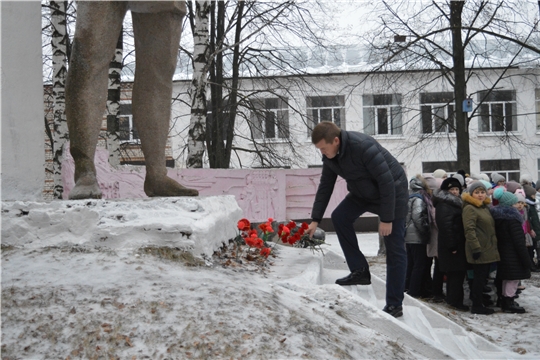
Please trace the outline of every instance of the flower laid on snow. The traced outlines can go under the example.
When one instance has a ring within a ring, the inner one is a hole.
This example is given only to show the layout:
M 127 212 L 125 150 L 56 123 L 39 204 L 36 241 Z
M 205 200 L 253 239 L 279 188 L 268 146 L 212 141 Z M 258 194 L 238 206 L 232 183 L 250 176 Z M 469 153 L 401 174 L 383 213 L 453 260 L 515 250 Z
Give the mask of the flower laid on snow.
M 306 231 L 310 226 L 304 222 L 299 226 L 293 221 L 291 221 L 287 224 L 280 224 L 278 227 L 278 235 L 282 242 L 286 244 L 289 244 L 295 247 L 305 248 L 310 247 L 312 250 L 321 251 L 320 245 L 324 243 L 324 240 L 320 240 L 312 238 L 310 238 Z
M 265 246 L 266 246 L 269 239 L 272 235 L 270 234 L 274 233 L 274 231 L 272 226 L 273 218 L 268 218 L 267 222 L 266 223 L 262 223 L 257 227 L 261 230 L 262 234 L 261 238 L 263 241 Z
M 257 259 L 257 257 L 263 257 L 265 260 L 271 254 L 272 250 L 267 243 L 271 235 L 274 231 L 272 227 L 273 218 L 269 218 L 267 222 L 263 223 L 258 226 L 261 232 L 260 236 L 258 230 L 250 228 L 253 226 L 248 219 L 243 218 L 238 221 L 237 226 L 240 232 L 238 236 L 235 238 L 236 250 L 235 254 L 237 262 L 240 262 L 240 257 L 245 257 L 245 259 L 252 261 Z M 242 247 L 245 245 L 249 246 L 247 250 Z M 261 249 L 258 251 L 254 251 L 251 249 Z
M 251 223 L 246 219 L 244 218 L 239 220 L 237 226 L 240 231 L 249 231 L 251 228 Z
M 270 255 L 271 251 L 271 249 L 269 248 L 263 248 L 262 250 L 261 248 L 260 255 L 265 257 L 266 258 Z
M 283 243 L 287 243 L 293 245 L 302 239 L 303 235 L 309 237 L 305 232 L 308 228 L 308 224 L 304 222 L 299 228 L 294 221 L 291 221 L 287 224 L 280 224 L 278 228 L 278 234 Z
M 233 240 L 233 248 L 222 247 L 222 256 L 227 259 L 224 264 L 228 266 L 239 266 L 239 264 L 250 267 L 254 266 L 263 267 L 269 264 L 267 260 L 270 255 L 275 256 L 273 247 L 270 243 L 275 235 L 281 239 L 283 243 L 288 244 L 300 248 L 305 248 L 309 247 L 313 250 L 322 251 L 319 245 L 323 244 L 324 240 L 311 239 L 306 232 L 309 227 L 305 222 L 298 225 L 293 221 L 283 224 L 279 224 L 278 231 L 275 231 L 273 225 L 274 219 L 268 218 L 266 222 L 261 223 L 257 225 L 253 224 L 246 218 L 243 218 L 238 221 L 237 226 L 239 233 Z

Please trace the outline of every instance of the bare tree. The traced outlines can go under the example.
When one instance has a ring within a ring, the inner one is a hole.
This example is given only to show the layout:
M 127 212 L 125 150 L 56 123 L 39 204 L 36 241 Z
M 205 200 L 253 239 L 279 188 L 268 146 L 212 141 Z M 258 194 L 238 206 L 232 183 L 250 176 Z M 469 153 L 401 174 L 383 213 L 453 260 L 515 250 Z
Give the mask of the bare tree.
M 229 168 L 232 153 L 248 152 L 252 154 L 254 161 L 262 167 L 289 166 L 296 162 L 298 145 L 290 135 L 287 119 L 274 116 L 260 101 L 271 96 L 283 107 L 289 109 L 289 95 L 290 81 L 305 81 L 300 79 L 293 80 L 276 77 L 269 79 L 267 75 L 279 73 L 303 75 L 306 67 L 298 66 L 305 58 L 305 51 L 307 47 L 328 48 L 323 39 L 324 29 L 330 29 L 328 11 L 324 20 L 315 16 L 324 14 L 322 3 L 296 1 L 272 2 L 246 1 L 211 2 L 210 12 L 209 45 L 210 53 L 208 60 L 210 100 L 206 122 L 205 140 L 209 167 L 214 168 Z M 188 166 L 203 166 L 203 153 L 198 151 L 195 159 L 190 153 Z M 236 131 L 239 118 L 249 125 L 250 133 Z M 240 147 L 237 140 L 242 138 L 252 143 L 250 148 Z M 255 136 L 265 133 L 265 120 L 269 129 L 274 126 L 271 136 Z M 306 119 L 305 109 L 290 109 Z M 193 6 L 189 6 L 190 19 L 197 19 Z M 275 139 L 279 139 L 281 148 L 285 145 L 288 150 L 277 149 Z M 201 135 L 199 124 L 196 133 L 190 129 L 190 136 Z M 195 28 L 196 24 L 192 20 L 191 25 L 193 34 L 199 32 Z M 250 86 L 246 86 L 246 81 L 240 81 L 245 77 L 250 77 Z M 201 111 L 199 106 L 192 114 Z M 199 51 L 195 58 L 201 59 Z M 197 140 L 189 139 L 190 144 Z
M 530 17 L 530 3 L 495 0 L 455 1 L 435 1 L 418 3 L 399 0 L 382 2 L 370 16 L 378 19 L 378 26 L 366 36 L 377 62 L 374 73 L 380 74 L 390 70 L 387 82 L 392 84 L 398 76 L 405 76 L 412 71 L 426 71 L 424 81 L 418 79 L 422 75 L 417 75 L 417 88 L 407 96 L 416 96 L 437 81 L 448 83 L 453 89 L 453 98 L 448 100 L 449 105 L 455 106 L 453 115 L 441 120 L 440 124 L 456 135 L 456 147 L 457 167 L 470 172 L 470 149 L 469 126 L 473 118 L 479 117 L 481 107 L 494 91 L 498 90 L 502 81 L 511 79 L 514 75 L 512 68 L 534 68 L 540 59 L 538 17 Z M 492 82 L 485 81 L 487 91 L 476 94 L 467 91 L 467 84 L 474 79 L 488 78 L 497 69 L 498 75 Z M 427 132 L 405 146 L 416 147 L 423 142 L 447 140 L 451 144 L 450 138 L 433 137 L 434 132 Z M 475 95 L 479 98 L 471 112 L 463 112 L 463 101 Z M 510 126 L 503 125 L 506 136 L 500 138 L 502 146 L 510 146 L 513 139 Z M 410 120 L 417 122 L 420 114 Z M 525 144 L 532 148 L 536 144 Z

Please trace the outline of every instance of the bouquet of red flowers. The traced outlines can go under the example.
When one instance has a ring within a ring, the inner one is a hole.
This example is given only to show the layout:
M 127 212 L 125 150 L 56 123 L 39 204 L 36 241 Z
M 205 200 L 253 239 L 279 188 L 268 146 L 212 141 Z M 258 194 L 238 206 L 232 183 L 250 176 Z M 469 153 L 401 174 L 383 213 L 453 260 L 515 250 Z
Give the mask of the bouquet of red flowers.
M 273 219 L 269 218 L 267 222 L 259 225 L 259 229 L 261 230 L 261 234 L 260 238 L 257 229 L 252 229 L 250 221 L 244 218 L 239 220 L 237 226 L 241 233 L 235 238 L 235 242 L 239 245 L 245 244 L 249 246 L 250 250 L 252 248 L 260 249 L 259 255 L 267 258 L 271 252 L 271 248 L 266 244 L 269 238 L 271 233 L 273 233 L 273 229 L 271 225 Z M 237 250 L 237 254 L 239 253 Z
M 299 226 L 294 221 L 290 221 L 288 224 L 280 224 L 278 228 L 278 235 L 283 243 L 289 244 L 295 247 L 305 248 L 309 247 L 313 250 L 322 251 L 320 245 L 324 243 L 324 240 L 310 238 L 306 231 L 310 225 L 304 222 Z

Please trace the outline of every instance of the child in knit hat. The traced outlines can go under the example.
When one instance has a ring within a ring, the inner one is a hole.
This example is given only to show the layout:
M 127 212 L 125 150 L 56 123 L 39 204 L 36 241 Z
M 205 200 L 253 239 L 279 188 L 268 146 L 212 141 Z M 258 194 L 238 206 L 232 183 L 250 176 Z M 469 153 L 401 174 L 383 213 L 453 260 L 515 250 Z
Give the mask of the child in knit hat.
M 498 241 L 497 245 L 500 256 L 500 260 L 497 268 L 497 277 L 496 281 L 500 301 L 503 312 L 512 313 L 524 313 L 525 309 L 517 304 L 514 300 L 519 283 L 519 280 L 530 278 L 533 265 L 530 260 L 529 254 L 525 245 L 525 237 L 522 226 L 522 217 L 519 212 L 518 197 L 514 194 L 501 188 L 496 188 L 493 195 L 495 199 L 499 200 L 499 206 L 493 207 L 490 210 L 495 222 L 495 228 Z
M 445 179 L 447 178 L 447 174 L 445 170 L 441 169 L 438 169 L 434 171 L 432 175 L 434 178 L 438 178 Z
M 528 207 L 528 217 L 530 224 L 531 230 L 530 234 L 532 238 L 533 245 L 529 250 L 529 254 L 534 263 L 536 251 L 536 267 L 535 272 L 539 272 L 540 258 L 538 251 L 538 237 L 540 233 L 540 219 L 535 207 L 536 201 L 536 190 L 530 185 L 523 185 L 523 189 L 526 195 L 526 203 Z
M 491 264 L 500 260 L 499 253 L 497 247 L 497 239 L 495 231 L 495 223 L 488 207 L 490 199 L 487 195 L 487 190 L 484 184 L 479 181 L 475 181 L 468 186 L 467 191 L 462 194 L 463 206 L 462 217 L 466 241 L 465 246 L 465 250 L 467 262 L 472 265 L 474 276 L 471 287 L 472 313 L 489 315 L 494 313 L 493 309 L 485 307 L 483 303 L 483 290 L 490 271 Z
M 493 187 L 500 186 L 504 186 L 506 183 L 506 178 L 503 176 L 495 172 L 491 174 L 491 180 L 493 184 Z
M 522 186 L 518 183 L 515 181 L 511 180 L 507 182 L 505 186 L 507 191 L 512 192 L 510 193 L 515 193 L 516 191 L 517 190 L 522 188 Z
M 520 178 L 520 183 L 522 186 L 525 185 L 532 185 L 533 179 L 532 181 L 532 176 L 529 174 L 523 174 Z

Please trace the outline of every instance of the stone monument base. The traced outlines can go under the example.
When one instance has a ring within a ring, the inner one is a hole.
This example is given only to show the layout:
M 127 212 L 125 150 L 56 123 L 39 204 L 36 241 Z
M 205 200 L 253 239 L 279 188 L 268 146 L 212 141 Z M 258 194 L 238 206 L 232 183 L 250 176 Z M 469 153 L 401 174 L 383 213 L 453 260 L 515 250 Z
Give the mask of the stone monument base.
M 117 249 L 135 249 L 145 246 L 167 246 L 189 251 L 195 256 L 211 256 L 221 245 L 237 235 L 237 222 L 242 216 L 242 212 L 233 195 L 226 196 L 150 198 L 146 199 L 98 200 L 83 200 L 40 202 L 2 201 L 2 246 L 23 247 L 27 249 L 72 245 Z

